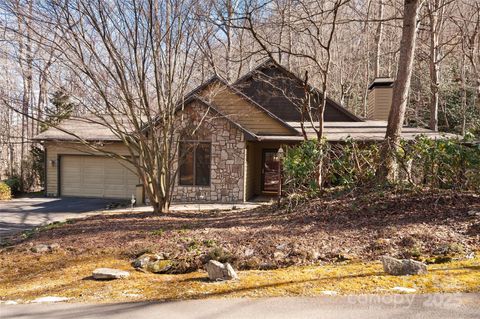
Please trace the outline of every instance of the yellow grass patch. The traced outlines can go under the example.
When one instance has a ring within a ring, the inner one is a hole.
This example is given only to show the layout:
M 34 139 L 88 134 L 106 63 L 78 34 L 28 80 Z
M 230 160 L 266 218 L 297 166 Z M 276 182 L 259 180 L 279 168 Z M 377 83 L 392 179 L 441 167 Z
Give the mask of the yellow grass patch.
M 356 294 L 375 293 L 382 294 L 397 293 L 391 289 L 397 287 L 415 288 L 418 293 L 449 292 L 480 292 L 480 258 L 428 266 L 429 274 L 421 276 L 408 276 L 398 277 L 385 275 L 379 262 L 339 264 L 297 267 L 265 271 L 239 271 L 240 280 L 228 282 L 207 282 L 205 272 L 197 272 L 181 275 L 159 275 L 134 271 L 128 261 L 109 256 L 88 256 L 72 257 L 65 253 L 58 252 L 39 256 L 27 253 L 3 254 L 0 264 L 0 300 L 18 300 L 22 302 L 45 296 L 71 297 L 74 302 L 98 302 L 181 299 L 220 297 L 310 296 L 322 295 L 327 291 L 334 291 L 340 294 Z M 127 279 L 108 281 L 95 281 L 90 278 L 92 271 L 99 267 L 108 267 L 131 271 L 131 276 Z

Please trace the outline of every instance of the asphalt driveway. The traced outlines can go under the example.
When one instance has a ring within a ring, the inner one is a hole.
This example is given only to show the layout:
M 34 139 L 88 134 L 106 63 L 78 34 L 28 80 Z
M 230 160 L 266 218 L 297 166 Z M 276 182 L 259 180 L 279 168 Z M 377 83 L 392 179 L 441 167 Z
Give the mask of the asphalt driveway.
M 23 198 L 16 198 L 9 201 L 0 201 L 0 238 L 37 226 L 73 218 L 83 217 L 97 213 L 105 209 L 107 205 L 115 201 L 111 199 L 81 198 L 55 198 L 33 197 L 25 197 Z

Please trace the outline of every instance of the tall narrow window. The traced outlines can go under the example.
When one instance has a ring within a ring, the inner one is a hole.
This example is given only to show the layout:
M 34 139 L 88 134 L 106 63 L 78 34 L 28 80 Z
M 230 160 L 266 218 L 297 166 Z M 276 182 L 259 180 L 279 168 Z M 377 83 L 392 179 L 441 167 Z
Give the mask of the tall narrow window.
M 180 151 L 179 153 L 180 157 L 179 180 L 180 185 L 208 186 L 210 183 L 210 175 L 211 167 L 210 163 L 211 159 L 211 143 L 209 142 L 185 141 L 180 143 Z

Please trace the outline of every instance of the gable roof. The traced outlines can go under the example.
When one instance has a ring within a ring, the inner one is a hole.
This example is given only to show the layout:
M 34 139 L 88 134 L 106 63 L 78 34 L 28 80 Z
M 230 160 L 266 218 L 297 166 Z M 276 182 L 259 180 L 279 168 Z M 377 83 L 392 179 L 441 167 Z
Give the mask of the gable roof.
M 237 80 L 233 85 L 253 100 L 285 121 L 301 121 L 301 112 L 297 109 L 304 95 L 303 82 L 297 75 L 271 60 L 268 60 L 263 63 Z M 327 106 L 325 112 L 325 122 L 334 121 L 359 122 L 363 120 L 352 113 L 335 101 L 327 97 Z M 322 94 L 316 87 L 309 86 L 320 99 Z
M 201 97 L 204 101 L 208 101 L 209 105 L 213 106 L 223 114 L 252 132 L 259 134 L 265 133 L 279 135 L 296 135 L 299 133 L 283 120 L 256 102 L 236 88 L 228 84 L 227 81 L 218 76 L 214 76 L 187 94 L 187 100 L 193 97 Z M 181 109 L 185 102 L 177 108 Z M 262 130 L 261 126 L 264 126 L 264 130 Z
M 276 79 L 285 89 L 300 88 L 302 92 L 290 92 L 292 99 L 299 98 L 298 94 L 303 95 L 303 84 L 301 79 L 283 67 L 268 60 L 230 85 L 227 81 L 218 76 L 214 76 L 191 91 L 187 94 L 181 104 L 177 108 L 177 112 L 195 100 L 225 119 L 245 134 L 247 140 L 284 141 L 299 141 L 303 140 L 300 124 L 299 112 L 288 98 L 279 94 L 286 93 L 260 77 L 265 76 L 268 80 Z M 387 123 L 383 121 L 364 121 L 331 99 L 327 99 L 327 108 L 325 112 L 325 137 L 331 141 L 340 141 L 350 137 L 357 140 L 374 141 L 384 140 Z M 120 137 L 99 121 L 77 117 L 63 120 L 57 128 L 51 128 L 35 137 L 36 140 L 62 140 L 73 141 L 81 139 L 88 141 L 121 141 Z M 419 135 L 424 135 L 431 138 L 457 137 L 453 134 L 445 134 L 422 128 L 414 128 L 404 127 L 401 138 L 412 139 Z M 223 90 L 223 96 L 217 97 L 208 95 L 209 89 L 216 84 Z M 309 123 L 305 123 L 308 138 L 315 138 L 315 133 Z M 237 102 L 236 111 L 232 113 L 232 106 Z M 259 116 L 260 121 L 256 124 L 254 116 Z M 316 93 L 321 94 L 317 89 L 311 87 Z M 130 126 L 125 122 L 125 131 Z M 269 128 L 262 129 L 262 125 Z M 277 91 L 275 96 L 272 91 Z
M 97 121 L 91 118 L 72 117 L 62 120 L 56 127 L 52 127 L 32 138 L 35 140 L 53 140 L 76 141 L 82 140 L 89 141 L 121 141 L 121 138 L 111 130 L 110 130 L 108 126 L 104 124 L 99 120 Z
M 202 98 L 202 97 L 195 95 L 191 95 L 186 101 L 185 99 L 184 105 L 188 105 L 196 101 L 201 105 L 206 107 L 207 108 L 207 112 L 210 110 L 217 114 L 222 118 L 226 120 L 235 127 L 241 131 L 246 135 L 248 141 L 249 140 L 257 140 L 258 136 L 254 133 L 250 131 L 238 123 L 232 120 L 222 112 L 210 103 Z

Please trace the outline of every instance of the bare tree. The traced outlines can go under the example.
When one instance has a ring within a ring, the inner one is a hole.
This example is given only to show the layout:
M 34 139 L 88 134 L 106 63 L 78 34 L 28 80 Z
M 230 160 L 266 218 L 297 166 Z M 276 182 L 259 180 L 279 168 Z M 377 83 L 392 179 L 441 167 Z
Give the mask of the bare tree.
M 176 173 L 173 169 L 177 150 L 179 119 L 176 113 L 182 104 L 198 51 L 194 43 L 195 21 L 192 16 L 197 6 L 196 1 L 180 0 L 175 2 L 159 0 L 96 2 L 80 1 L 59 1 L 34 4 L 30 11 L 14 6 L 7 7 L 10 13 L 22 19 L 27 18 L 35 22 L 29 30 L 42 40 L 39 44 L 45 50 L 56 53 L 58 64 L 73 74 L 76 85 L 73 99 L 88 115 L 83 119 L 107 127 L 128 149 L 128 156 L 106 151 L 100 146 L 76 136 L 81 143 L 90 149 L 133 165 L 145 188 L 146 193 L 155 212 L 168 211 Z M 38 31 L 50 29 L 48 34 Z M 68 134 L 74 134 L 66 129 L 61 129 Z
M 350 0 L 318 0 L 316 1 L 297 1 L 289 11 L 293 16 L 289 19 L 285 19 L 281 14 L 279 21 L 269 20 L 263 23 L 255 19 L 255 14 L 260 11 L 259 7 L 255 7 L 246 13 L 244 18 L 247 22 L 245 26 L 262 50 L 274 63 L 280 64 L 277 57 L 287 55 L 291 59 L 295 58 L 302 61 L 304 78 L 304 97 L 297 106 L 301 112 L 303 119 L 301 123 L 304 139 L 308 138 L 304 126 L 306 122 L 315 132 L 319 150 L 324 142 L 324 115 L 329 95 L 330 86 L 329 85 L 332 61 L 332 52 L 337 30 L 337 25 L 340 11 Z M 295 37 L 293 43 L 280 41 L 262 30 L 264 23 L 272 24 Z M 317 184 L 321 188 L 323 183 L 322 178 L 323 157 L 321 154 L 318 161 Z M 313 87 L 309 77 L 309 68 L 316 76 L 320 83 L 320 94 Z M 263 3 L 260 8 L 264 7 Z
M 417 35 L 417 23 L 421 0 L 405 0 L 404 5 L 402 36 L 400 46 L 400 54 L 397 75 L 394 85 L 391 109 L 389 115 L 385 139 L 382 149 L 381 163 L 377 171 L 377 175 L 380 180 L 391 181 L 395 179 L 396 175 L 396 169 L 395 152 L 399 146 L 408 98 L 414 59 L 415 47 Z
M 480 109 L 480 4 L 477 0 L 472 3 L 469 1 L 462 1 L 457 3 L 458 7 L 458 18 L 453 20 L 458 27 L 461 46 L 462 51 L 472 67 L 472 71 L 475 77 L 475 87 L 477 98 L 477 104 Z

